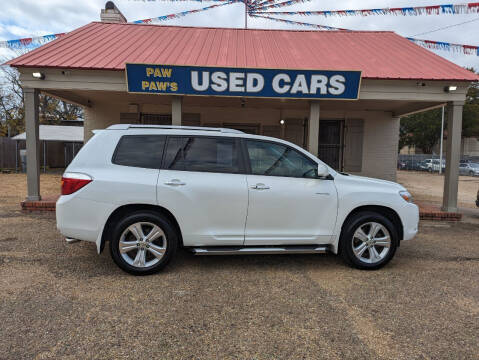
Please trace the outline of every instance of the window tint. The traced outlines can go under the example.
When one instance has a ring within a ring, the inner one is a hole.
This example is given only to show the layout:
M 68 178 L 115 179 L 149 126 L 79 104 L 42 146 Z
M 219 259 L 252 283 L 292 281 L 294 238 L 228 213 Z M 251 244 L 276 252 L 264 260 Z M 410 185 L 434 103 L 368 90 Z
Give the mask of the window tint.
M 121 138 L 114 155 L 112 162 L 118 165 L 137 167 L 158 169 L 160 166 L 166 137 L 158 135 L 126 135 Z
M 227 138 L 193 137 L 170 137 L 168 141 L 167 150 L 163 167 L 166 169 L 175 170 L 195 171 L 236 173 L 240 172 L 240 166 L 238 146 L 235 139 Z
M 317 164 L 313 161 L 292 148 L 283 145 L 267 142 L 247 140 L 247 145 L 248 153 L 250 160 L 252 173 L 256 175 L 264 175 L 307 178 L 316 178 L 317 170 Z

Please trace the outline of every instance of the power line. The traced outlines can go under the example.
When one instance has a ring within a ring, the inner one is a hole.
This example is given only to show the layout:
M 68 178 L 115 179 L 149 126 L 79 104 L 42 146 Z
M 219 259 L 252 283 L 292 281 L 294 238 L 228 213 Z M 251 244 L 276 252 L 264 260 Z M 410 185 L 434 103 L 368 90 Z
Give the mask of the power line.
M 462 25 L 468 23 L 479 21 L 479 17 L 475 19 L 471 20 L 455 24 L 447 26 L 433 30 L 417 34 L 411 36 L 416 36 L 423 35 L 439 31 L 450 28 Z

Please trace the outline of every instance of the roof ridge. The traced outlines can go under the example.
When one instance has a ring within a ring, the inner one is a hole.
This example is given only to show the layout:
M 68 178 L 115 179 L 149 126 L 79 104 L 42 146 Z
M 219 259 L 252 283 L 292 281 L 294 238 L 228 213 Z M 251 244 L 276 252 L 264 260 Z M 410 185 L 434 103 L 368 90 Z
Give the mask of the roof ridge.
M 136 26 L 166 27 L 173 28 L 181 28 L 204 29 L 224 29 L 228 30 L 249 31 L 266 31 L 307 32 L 321 32 L 321 30 L 299 29 L 275 29 L 253 28 L 243 29 L 245 28 L 224 27 L 202 26 L 175 25 L 169 25 L 146 23 L 133 23 L 129 22 L 125 23 L 121 23 L 101 21 L 93 21 L 89 24 L 93 23 L 113 25 L 119 25 L 123 26 L 127 25 Z M 327 30 L 327 32 L 334 33 L 395 33 L 394 31 L 386 30 L 347 30 L 349 31 L 341 30 Z

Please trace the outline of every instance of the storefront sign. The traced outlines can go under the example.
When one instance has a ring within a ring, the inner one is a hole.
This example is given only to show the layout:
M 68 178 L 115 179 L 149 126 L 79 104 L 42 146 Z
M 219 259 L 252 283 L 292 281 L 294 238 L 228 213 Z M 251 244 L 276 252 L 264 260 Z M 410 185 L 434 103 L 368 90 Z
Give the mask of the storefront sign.
M 296 70 L 229 68 L 180 66 L 135 64 L 126 64 L 126 68 L 128 92 L 187 95 L 226 96 L 278 98 L 302 98 L 349 99 L 354 100 L 358 98 L 361 75 L 361 71 L 330 71 Z

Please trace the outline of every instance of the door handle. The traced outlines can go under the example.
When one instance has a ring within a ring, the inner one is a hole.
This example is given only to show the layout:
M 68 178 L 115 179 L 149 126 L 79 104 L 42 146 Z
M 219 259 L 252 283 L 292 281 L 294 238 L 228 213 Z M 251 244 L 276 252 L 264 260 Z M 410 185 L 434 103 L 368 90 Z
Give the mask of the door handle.
M 173 179 L 171 180 L 166 182 L 163 184 L 170 186 L 179 186 L 186 185 L 186 183 L 184 182 L 182 182 L 178 179 Z
M 259 184 L 256 184 L 252 186 L 251 185 L 251 189 L 261 190 L 265 190 L 270 189 L 270 187 L 262 183 L 257 183 Z

